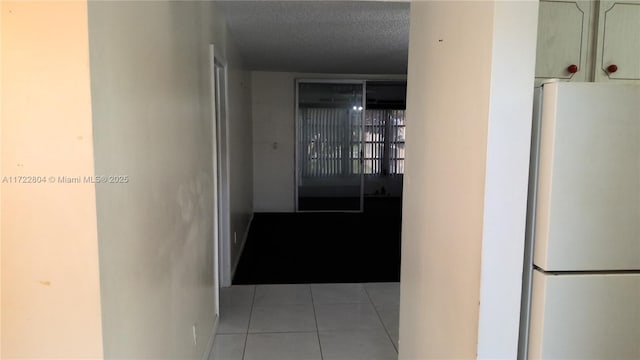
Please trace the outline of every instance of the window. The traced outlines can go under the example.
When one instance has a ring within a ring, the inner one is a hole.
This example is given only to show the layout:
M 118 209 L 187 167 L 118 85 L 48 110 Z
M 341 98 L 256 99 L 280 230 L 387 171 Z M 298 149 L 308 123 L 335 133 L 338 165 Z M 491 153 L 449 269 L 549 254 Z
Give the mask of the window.
M 364 173 L 370 175 L 395 175 L 404 173 L 405 125 L 406 91 L 406 81 L 366 81 L 366 98 L 364 146 Z
M 364 174 L 375 175 L 395 175 L 404 173 L 405 120 L 405 110 L 367 110 L 365 112 Z
M 405 140 L 405 110 L 392 110 L 389 119 L 389 127 L 390 131 L 389 142 L 389 174 L 404 174 Z

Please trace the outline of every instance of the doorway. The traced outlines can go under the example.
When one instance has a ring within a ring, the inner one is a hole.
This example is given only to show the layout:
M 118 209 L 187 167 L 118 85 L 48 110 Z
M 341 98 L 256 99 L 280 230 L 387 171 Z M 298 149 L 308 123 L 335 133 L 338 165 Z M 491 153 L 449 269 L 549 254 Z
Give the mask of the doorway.
M 391 206 L 399 207 L 402 194 L 402 181 L 404 172 L 406 88 L 406 80 L 307 80 L 297 79 L 296 84 L 296 166 L 296 212 L 318 212 L 334 211 L 343 212 L 358 212 Z
M 402 188 L 404 169 L 406 80 L 370 80 L 296 79 L 290 78 L 297 91 L 294 99 L 291 95 L 291 120 L 295 121 L 296 185 L 296 211 L 255 213 L 245 247 L 234 278 L 233 284 L 267 284 L 365 282 L 398 282 L 400 277 L 402 202 Z M 269 98 L 259 101 L 272 105 L 273 101 Z M 272 111 L 266 108 L 259 113 Z

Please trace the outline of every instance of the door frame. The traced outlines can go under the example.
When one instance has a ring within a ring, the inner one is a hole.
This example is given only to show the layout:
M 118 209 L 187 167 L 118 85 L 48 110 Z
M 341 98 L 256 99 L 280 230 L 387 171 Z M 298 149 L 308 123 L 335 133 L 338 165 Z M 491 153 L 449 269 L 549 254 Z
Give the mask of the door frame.
M 214 270 L 216 278 L 216 298 L 219 299 L 219 288 L 231 286 L 231 258 L 230 253 L 231 249 L 230 224 L 230 185 L 229 176 L 230 172 L 228 124 L 228 69 L 226 59 L 214 44 L 210 44 L 210 73 L 212 116 L 212 143 L 214 172 L 213 176 L 214 190 L 216 202 L 214 206 L 214 236 L 216 240 L 214 244 L 215 252 Z

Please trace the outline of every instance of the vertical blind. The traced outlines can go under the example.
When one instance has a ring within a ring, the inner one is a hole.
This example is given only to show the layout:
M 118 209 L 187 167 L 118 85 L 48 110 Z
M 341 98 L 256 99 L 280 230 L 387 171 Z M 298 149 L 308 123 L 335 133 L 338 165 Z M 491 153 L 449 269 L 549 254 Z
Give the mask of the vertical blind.
M 361 173 L 377 175 L 400 174 L 404 173 L 405 110 L 364 110 L 364 130 L 363 126 L 363 111 L 349 110 L 342 108 L 307 108 L 299 108 L 301 150 L 301 161 L 302 177 L 322 177 L 356 175 Z M 363 163 L 359 162 L 362 155 Z
M 300 108 L 300 128 L 303 153 L 301 155 L 302 175 L 306 177 L 322 177 L 361 174 L 360 158 L 362 135 L 362 111 L 339 108 Z

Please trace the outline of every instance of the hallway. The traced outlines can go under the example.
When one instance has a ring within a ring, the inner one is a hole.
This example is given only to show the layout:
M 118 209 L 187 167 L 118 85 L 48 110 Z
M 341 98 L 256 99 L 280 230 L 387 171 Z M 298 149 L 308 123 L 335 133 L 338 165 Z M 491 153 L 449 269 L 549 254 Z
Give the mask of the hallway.
M 400 283 L 368 283 L 364 284 L 317 284 L 236 286 L 220 289 L 220 311 L 221 317 L 210 360 L 352 360 L 397 360 Z
M 365 145 L 383 150 L 368 158 L 352 147 L 347 168 L 355 168 L 353 161 L 406 160 L 402 210 L 402 359 L 435 358 L 515 359 L 518 348 L 536 50 L 538 1 L 483 1 L 477 2 L 399 1 L 80 1 L 64 2 L 0 1 L 2 41 L 2 177 L 2 255 L 2 326 L 0 358 L 121 359 L 200 359 L 209 357 L 214 342 L 218 359 L 396 359 L 398 348 L 398 295 L 388 302 L 376 299 L 376 290 L 397 294 L 399 286 L 366 284 L 373 279 L 350 279 L 351 285 L 317 285 L 318 279 L 300 279 L 300 285 L 253 285 L 225 290 L 220 304 L 217 289 L 231 284 L 254 214 L 295 212 L 298 204 L 296 120 L 296 80 L 360 82 L 407 79 L 406 153 L 401 156 L 383 154 L 401 139 L 365 137 Z M 356 99 L 349 111 L 367 111 L 362 95 L 350 92 Z M 380 184 L 372 195 L 389 196 L 391 187 Z M 362 133 L 384 125 L 364 120 Z M 406 126 L 388 120 L 383 128 Z M 353 136 L 351 143 L 362 143 L 362 136 Z M 542 27 L 555 37 L 555 27 Z

